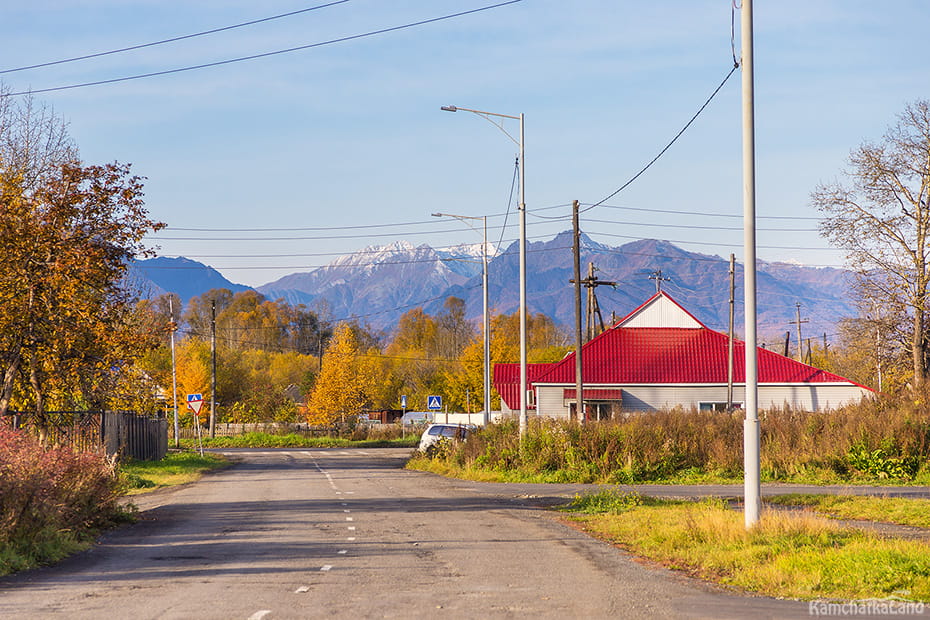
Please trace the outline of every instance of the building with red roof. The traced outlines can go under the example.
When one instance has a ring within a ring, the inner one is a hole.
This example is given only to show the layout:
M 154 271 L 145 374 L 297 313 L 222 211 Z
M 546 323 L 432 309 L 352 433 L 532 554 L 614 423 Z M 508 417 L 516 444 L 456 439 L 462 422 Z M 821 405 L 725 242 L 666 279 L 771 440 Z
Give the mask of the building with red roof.
M 664 292 L 660 292 L 607 330 L 582 347 L 583 397 L 588 418 L 606 418 L 622 411 L 646 411 L 679 406 L 690 409 L 722 409 L 727 405 L 729 337 L 705 326 Z M 759 408 L 788 407 L 816 411 L 834 408 L 872 393 L 871 389 L 844 378 L 759 347 L 757 351 Z M 552 364 L 533 364 L 528 366 L 528 382 L 531 387 L 528 409 L 540 417 L 570 418 L 576 406 L 575 355 L 573 351 L 560 361 Z M 519 410 L 519 364 L 496 364 L 494 371 L 494 383 L 502 398 L 502 410 L 505 415 Z M 734 339 L 733 400 L 735 406 L 741 406 L 744 399 L 744 342 Z

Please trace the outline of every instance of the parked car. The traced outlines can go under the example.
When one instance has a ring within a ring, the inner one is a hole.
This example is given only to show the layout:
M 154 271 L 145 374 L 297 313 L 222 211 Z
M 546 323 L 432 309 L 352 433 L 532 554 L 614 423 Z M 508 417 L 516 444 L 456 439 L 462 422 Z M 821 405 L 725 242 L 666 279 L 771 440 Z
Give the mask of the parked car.
M 475 426 L 445 423 L 435 423 L 429 425 L 422 433 L 418 448 L 421 451 L 425 451 L 431 446 L 444 439 L 455 441 L 461 441 L 466 439 L 469 433 L 475 430 Z

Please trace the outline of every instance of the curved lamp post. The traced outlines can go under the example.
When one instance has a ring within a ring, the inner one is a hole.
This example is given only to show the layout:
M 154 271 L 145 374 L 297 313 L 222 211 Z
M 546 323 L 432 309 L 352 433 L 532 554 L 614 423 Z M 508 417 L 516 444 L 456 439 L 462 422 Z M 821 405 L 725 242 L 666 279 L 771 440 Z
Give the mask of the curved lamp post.
M 442 106 L 440 110 L 452 112 L 463 111 L 472 113 L 482 117 L 500 130 L 518 146 L 520 197 L 518 206 L 520 217 L 519 267 L 520 275 L 519 290 L 520 302 L 520 401 L 519 430 L 521 438 L 525 433 L 527 426 L 527 316 L 526 291 L 526 223 L 524 141 L 524 115 L 515 116 L 453 106 Z M 496 122 L 490 117 L 519 120 L 519 140 L 515 138 L 503 128 L 503 121 Z
M 483 415 L 485 425 L 490 422 L 490 335 L 489 312 L 488 273 L 487 240 L 487 216 L 466 216 L 442 213 L 432 213 L 433 217 L 451 217 L 466 222 L 470 227 L 475 228 L 466 220 L 481 220 L 483 224 L 482 262 L 483 284 L 483 365 L 484 397 L 483 404 L 484 408 Z

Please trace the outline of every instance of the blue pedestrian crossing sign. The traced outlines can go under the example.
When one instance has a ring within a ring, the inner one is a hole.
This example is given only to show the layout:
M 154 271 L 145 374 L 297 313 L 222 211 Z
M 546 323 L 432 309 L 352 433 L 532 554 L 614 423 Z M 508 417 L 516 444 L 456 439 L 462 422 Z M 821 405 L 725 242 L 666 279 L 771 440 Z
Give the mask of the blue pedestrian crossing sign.
M 442 410 L 442 397 L 438 395 L 432 395 L 428 396 L 427 405 L 427 409 L 431 411 L 438 411 Z
M 202 394 L 187 394 L 187 400 L 188 408 L 192 410 L 198 416 L 203 406 L 203 398 Z

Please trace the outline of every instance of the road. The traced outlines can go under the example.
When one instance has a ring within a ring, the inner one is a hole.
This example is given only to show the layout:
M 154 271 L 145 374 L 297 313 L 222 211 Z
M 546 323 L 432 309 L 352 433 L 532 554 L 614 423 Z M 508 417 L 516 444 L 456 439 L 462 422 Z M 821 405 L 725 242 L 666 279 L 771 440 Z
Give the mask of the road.
M 97 546 L 56 566 L 0 579 L 0 618 L 196 618 L 239 619 L 318 618 L 808 618 L 808 604 L 730 593 L 634 560 L 624 552 L 574 530 L 544 506 L 571 495 L 572 486 L 494 485 L 455 480 L 402 469 L 409 449 L 226 450 L 238 464 L 190 485 L 139 497 L 142 521 L 107 533 Z

